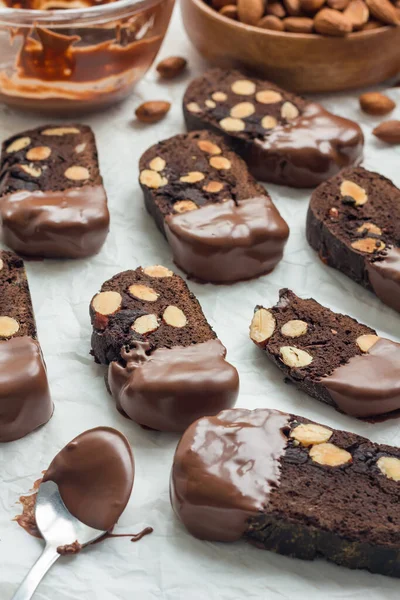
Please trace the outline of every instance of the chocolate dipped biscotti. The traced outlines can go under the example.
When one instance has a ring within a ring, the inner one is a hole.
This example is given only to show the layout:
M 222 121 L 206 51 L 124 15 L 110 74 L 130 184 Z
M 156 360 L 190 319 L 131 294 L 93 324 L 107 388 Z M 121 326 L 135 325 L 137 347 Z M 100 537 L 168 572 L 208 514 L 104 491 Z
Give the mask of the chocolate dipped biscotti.
M 0 218 L 2 225 L 4 242 L 15 251 L 26 256 L 54 258 L 81 258 L 98 253 L 106 238 L 109 227 L 109 215 L 106 195 L 99 169 L 96 145 L 93 133 L 88 126 L 80 125 L 56 126 L 48 125 L 13 136 L 3 143 L 0 164 Z
M 264 188 L 256 182 L 249 172 L 245 163 L 226 146 L 222 138 L 206 131 L 202 131 L 172 137 L 155 145 L 145 152 L 140 161 L 140 183 L 144 193 L 146 207 L 171 246 L 175 263 L 190 276 L 202 281 L 218 283 L 229 283 L 256 277 L 272 271 L 282 257 L 289 230 Z
M 346 315 L 335 313 L 312 299 L 300 299 L 291 290 L 283 289 L 280 293 L 279 302 L 272 308 L 256 307 L 250 330 L 250 337 L 284 373 L 285 377 L 306 393 L 344 413 L 361 418 L 385 416 L 400 409 L 400 344 L 378 336 L 375 330 Z
M 373 292 L 387 305 L 400 312 L 400 190 L 389 180 L 381 175 L 359 167 L 345 170 L 320 186 L 313 193 L 308 211 L 306 231 L 308 242 L 319 254 L 323 262 L 341 271 L 355 281 Z
M 320 425 L 304 418 L 270 409 L 245 410 L 236 409 L 223 411 L 217 416 L 200 419 L 185 432 L 176 451 L 171 476 L 171 498 L 174 511 L 191 534 L 203 540 L 229 542 L 244 539 L 263 549 L 302 559 L 311 560 L 322 557 L 337 564 L 353 569 L 366 569 L 372 572 L 400 577 L 400 543 L 398 533 L 400 522 L 400 449 L 376 444 L 361 436 Z
M 13 253 L 0 250 L 0 442 L 9 442 L 23 437 L 48 421 L 52 417 L 53 407 L 48 384 L 45 364 L 39 344 L 28 283 L 23 261 Z
M 332 114 L 318 104 L 286 91 L 268 81 L 246 77 L 241 71 L 213 69 L 191 82 L 184 96 L 183 107 L 187 128 L 191 130 L 207 129 L 224 135 L 227 142 L 246 162 L 252 174 L 259 180 L 300 188 L 316 186 L 345 167 L 360 163 L 363 151 L 363 135 L 359 126 L 354 122 Z
M 225 360 L 226 350 L 206 320 L 199 303 L 182 278 L 163 266 L 158 265 L 122 272 L 103 284 L 100 292 L 91 301 L 90 312 L 93 326 L 92 351 L 95 361 L 108 366 L 108 386 L 120 411 L 141 425 L 164 431 L 183 431 L 196 419 L 207 414 L 214 414 L 235 404 L 239 388 L 239 378 L 236 369 Z

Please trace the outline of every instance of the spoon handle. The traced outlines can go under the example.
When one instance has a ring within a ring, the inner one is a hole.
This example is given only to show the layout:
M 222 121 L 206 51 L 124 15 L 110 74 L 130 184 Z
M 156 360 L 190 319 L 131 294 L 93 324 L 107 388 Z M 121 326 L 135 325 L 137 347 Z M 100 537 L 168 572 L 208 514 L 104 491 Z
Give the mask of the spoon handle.
M 30 600 L 42 579 L 49 569 L 60 556 L 55 547 L 48 545 L 46 545 L 41 555 L 29 572 L 13 597 L 12 600 Z

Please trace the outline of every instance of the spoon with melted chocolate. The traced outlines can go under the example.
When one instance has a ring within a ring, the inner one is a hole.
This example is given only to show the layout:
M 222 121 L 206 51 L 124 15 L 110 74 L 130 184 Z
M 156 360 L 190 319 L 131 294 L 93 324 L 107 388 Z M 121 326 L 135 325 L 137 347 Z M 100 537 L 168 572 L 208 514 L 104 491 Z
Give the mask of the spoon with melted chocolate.
M 12 600 L 29 600 L 47 571 L 61 555 L 78 553 L 85 546 L 95 541 L 112 529 L 125 509 L 131 494 L 134 478 L 134 461 L 131 449 L 127 440 L 120 432 L 108 427 L 99 427 L 83 433 L 74 439 L 56 455 L 45 474 L 37 495 L 35 516 L 38 528 L 45 542 L 45 547 L 41 556 L 26 577 Z

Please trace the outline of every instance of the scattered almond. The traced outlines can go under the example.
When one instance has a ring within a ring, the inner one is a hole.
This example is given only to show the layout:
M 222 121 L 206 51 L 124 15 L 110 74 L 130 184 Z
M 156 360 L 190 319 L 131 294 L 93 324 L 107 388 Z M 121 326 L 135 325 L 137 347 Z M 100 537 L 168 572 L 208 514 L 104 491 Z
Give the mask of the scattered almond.
M 315 462 L 324 466 L 337 467 L 352 461 L 352 455 L 348 452 L 330 443 L 323 443 L 312 446 L 309 454 L 311 459 Z
M 180 214 L 198 209 L 198 207 L 193 201 L 189 200 L 183 200 L 181 201 L 177 201 L 173 206 L 174 211 Z
M 171 103 L 164 101 L 149 101 L 142 104 L 136 109 L 135 113 L 138 120 L 142 122 L 151 124 L 159 121 L 166 116 L 169 111 L 171 107 Z
M 393 111 L 396 106 L 395 102 L 385 95 L 381 93 L 377 92 L 370 92 L 362 94 L 359 98 L 359 102 L 362 110 L 368 114 L 376 116 L 382 116 L 387 114 Z M 362 2 L 362 0 L 353 0 L 353 2 Z M 352 4 L 348 7 L 350 8 Z
M 314 26 L 316 31 L 321 34 L 332 36 L 345 36 L 352 31 L 352 24 L 341 12 L 328 8 L 324 8 L 316 14 L 314 21 Z
M 400 461 L 397 457 L 383 456 L 378 459 L 376 464 L 382 473 L 387 477 L 395 481 L 400 481 Z
M 129 293 L 136 298 L 146 301 L 150 302 L 154 302 L 158 299 L 159 295 L 154 289 L 142 284 L 135 283 L 137 284 L 132 284 L 129 288 Z
M 150 277 L 160 278 L 171 277 L 173 276 L 173 272 L 165 267 L 161 265 L 153 265 L 155 266 L 150 266 L 143 269 L 143 272 Z
M 31 142 L 31 138 L 27 137 L 23 137 L 15 140 L 6 148 L 6 152 L 9 153 L 14 153 L 26 148 Z
M 360 335 L 356 340 L 356 343 L 361 351 L 365 353 L 367 353 L 373 345 L 377 343 L 380 339 L 380 337 L 376 335 L 370 334 Z
M 250 337 L 254 342 L 259 343 L 263 343 L 271 337 L 275 330 L 276 325 L 276 321 L 272 313 L 264 308 L 259 308 L 254 314 L 250 327 Z
M 33 161 L 38 161 L 45 160 L 50 157 L 51 153 L 51 148 L 44 146 L 40 146 L 32 148 L 27 152 L 26 157 L 27 159 Z
M 375 238 L 366 237 L 352 242 L 351 246 L 355 249 L 361 252 L 368 253 L 372 253 L 384 250 L 386 246 L 384 242 L 380 241 Z
M 150 161 L 149 165 L 150 169 L 157 172 L 161 172 L 165 169 L 166 165 L 166 161 L 162 158 L 160 157 L 156 157 Z
M 314 445 L 328 442 L 332 436 L 333 432 L 329 429 L 317 424 L 311 423 L 301 424 L 294 428 L 290 433 L 290 437 L 298 441 L 302 445 L 306 447 Z
M 308 325 L 305 321 L 294 319 L 296 320 L 291 320 L 287 322 L 281 327 L 281 331 L 282 335 L 289 337 L 299 337 L 307 333 Z
M 102 315 L 107 316 L 113 314 L 118 311 L 121 307 L 122 303 L 122 295 L 115 291 L 106 291 L 98 293 L 93 299 L 92 302 L 92 306 L 94 311 Z
M 222 152 L 221 148 L 217 145 L 208 140 L 199 140 L 198 142 L 198 146 L 202 151 L 212 155 L 218 155 L 222 153 Z
M 177 56 L 172 56 L 165 59 L 158 63 L 156 69 L 162 79 L 172 79 L 178 76 L 186 69 L 187 65 L 187 61 L 185 58 Z
M 90 175 L 90 174 L 87 168 L 80 166 L 75 165 L 70 167 L 64 172 L 64 176 L 68 179 L 75 181 L 81 181 L 89 179 Z
M 0 338 L 7 338 L 11 337 L 17 333 L 19 329 L 19 324 L 14 318 L 6 316 L 0 316 Z
M 163 314 L 163 320 L 169 325 L 173 327 L 180 328 L 184 327 L 187 323 L 187 319 L 183 311 L 179 308 L 175 306 L 169 305 L 165 310 Z
M 289 366 L 291 368 L 300 368 L 308 366 L 313 361 L 313 357 L 307 352 L 303 350 L 290 346 L 284 346 L 280 348 L 281 358 L 285 365 Z
M 132 330 L 139 334 L 143 335 L 147 333 L 150 333 L 156 330 L 159 326 L 159 322 L 155 314 L 148 314 L 137 318 L 131 327 Z
M 377 126 L 373 131 L 373 134 L 379 139 L 389 144 L 394 144 L 392 145 L 400 144 L 400 120 L 392 120 L 390 121 L 386 121 Z
M 222 156 L 214 156 L 209 159 L 210 166 L 218 170 L 229 170 L 231 167 L 231 161 L 228 159 Z

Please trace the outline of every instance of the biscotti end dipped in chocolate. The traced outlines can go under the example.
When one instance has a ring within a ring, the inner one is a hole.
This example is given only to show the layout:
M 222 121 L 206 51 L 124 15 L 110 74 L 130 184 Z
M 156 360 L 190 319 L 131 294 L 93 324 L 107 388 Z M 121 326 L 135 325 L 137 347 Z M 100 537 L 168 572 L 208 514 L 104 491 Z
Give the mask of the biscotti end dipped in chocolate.
M 37 338 L 36 328 L 29 288 L 23 261 L 13 253 L 0 250 L 0 442 L 8 442 L 21 438 L 45 423 L 52 417 L 53 408 L 47 378 L 45 364 Z
M 223 135 L 230 146 L 246 161 L 251 172 L 259 180 L 301 188 L 314 187 L 346 167 L 360 163 L 363 151 L 363 133 L 355 122 L 337 116 L 327 111 L 320 105 L 288 92 L 267 81 L 248 77 L 239 71 L 231 70 L 213 69 L 191 82 L 184 96 L 183 107 L 186 124 L 189 130 L 208 129 Z
M 145 152 L 140 161 L 140 180 L 147 208 L 171 246 L 175 263 L 190 276 L 202 281 L 217 283 L 229 283 L 256 277 L 272 271 L 282 257 L 289 230 L 264 188 L 256 182 L 250 174 L 244 161 L 228 148 L 221 137 L 206 131 L 201 131 L 172 137 L 155 145 Z
M 171 476 L 171 498 L 174 511 L 191 534 L 203 540 L 230 542 L 243 538 L 261 548 L 297 558 L 309 560 L 322 557 L 337 564 L 353 569 L 366 569 L 372 572 L 396 577 L 400 576 L 400 543 L 398 533 L 400 522 L 400 449 L 388 446 L 375 444 L 360 436 L 321 425 L 304 418 L 270 409 L 247 410 L 235 409 L 224 411 L 217 416 L 200 419 L 185 432 L 176 451 Z
M 109 227 L 109 215 L 106 195 L 99 169 L 96 145 L 93 133 L 88 126 L 75 124 L 63 126 L 49 125 L 15 135 L 3 143 L 0 165 L 0 218 L 2 225 L 4 242 L 11 248 L 22 255 L 53 258 L 81 258 L 98 253 L 106 238 Z
M 250 337 L 297 387 L 316 399 L 329 404 L 340 411 L 359 418 L 386 416 L 400 410 L 400 344 L 378 336 L 375 330 L 346 315 L 335 313 L 312 299 L 300 299 L 291 290 L 283 289 L 277 304 L 273 308 L 256 307 L 250 329 Z
M 208 323 L 196 298 L 189 290 L 183 279 L 161 265 L 156 265 L 120 273 L 102 285 L 101 291 L 91 301 L 90 312 L 93 326 L 92 351 L 96 361 L 109 366 L 108 375 L 108 385 L 119 410 L 141 425 L 164 431 L 183 431 L 196 419 L 207 414 L 214 414 L 235 404 L 239 388 L 239 378 L 236 369 L 225 360 L 226 350 Z
M 325 263 L 341 271 L 355 281 L 373 292 L 387 305 L 400 312 L 400 190 L 389 180 L 381 175 L 359 167 L 345 170 L 320 186 L 313 193 L 308 211 L 306 232 L 309 244 L 316 250 Z

